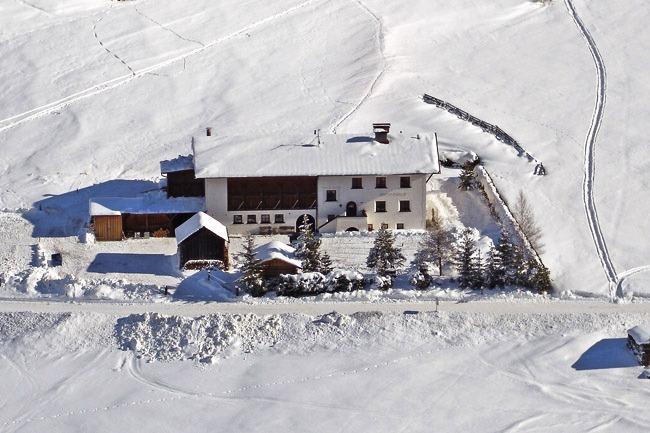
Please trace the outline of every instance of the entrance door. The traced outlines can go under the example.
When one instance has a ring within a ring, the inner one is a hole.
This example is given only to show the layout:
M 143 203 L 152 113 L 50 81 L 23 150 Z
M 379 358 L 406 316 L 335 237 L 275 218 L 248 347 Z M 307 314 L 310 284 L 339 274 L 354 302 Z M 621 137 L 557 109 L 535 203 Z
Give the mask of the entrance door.
M 356 217 L 357 215 L 357 205 L 356 203 L 351 201 L 352 202 L 348 202 L 346 206 L 346 216 L 349 217 Z

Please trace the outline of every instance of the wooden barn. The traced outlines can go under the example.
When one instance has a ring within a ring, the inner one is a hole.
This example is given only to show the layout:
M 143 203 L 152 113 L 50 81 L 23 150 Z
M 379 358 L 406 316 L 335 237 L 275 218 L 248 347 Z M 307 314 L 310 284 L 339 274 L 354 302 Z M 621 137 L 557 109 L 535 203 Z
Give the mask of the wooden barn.
M 89 211 L 91 219 L 91 225 L 97 241 L 119 241 L 125 238 L 138 237 L 173 237 L 175 229 L 190 218 L 197 212 L 204 209 L 204 198 L 175 198 L 169 199 L 158 194 L 153 196 L 129 197 L 115 197 L 95 198 L 90 201 Z
M 161 161 L 160 164 L 161 174 L 167 178 L 167 184 L 166 189 L 168 197 L 203 197 L 205 194 L 204 179 L 196 179 L 195 175 L 193 159 L 192 155 L 183 156 L 179 155 L 176 159 Z
M 261 245 L 255 249 L 256 258 L 260 260 L 263 267 L 264 278 L 276 278 L 283 274 L 297 274 L 301 269 L 302 265 L 301 261 L 295 258 L 295 249 L 290 246 L 278 241 L 271 241 L 271 242 Z
M 650 326 L 636 326 L 628 330 L 628 345 L 639 361 L 640 364 L 644 366 L 650 366 Z
M 198 212 L 174 230 L 178 247 L 179 261 L 180 268 L 182 268 L 190 261 L 218 260 L 223 262 L 224 268 L 228 269 L 228 236 L 226 227 L 218 221 L 203 212 Z

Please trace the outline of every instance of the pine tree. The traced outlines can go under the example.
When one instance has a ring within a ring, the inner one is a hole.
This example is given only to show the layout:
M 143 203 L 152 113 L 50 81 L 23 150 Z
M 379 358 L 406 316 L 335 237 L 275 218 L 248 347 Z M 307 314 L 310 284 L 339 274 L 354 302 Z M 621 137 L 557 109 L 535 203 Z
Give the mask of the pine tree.
M 424 263 L 436 263 L 439 271 L 439 276 L 442 276 L 444 263 L 453 257 L 453 246 L 452 242 L 453 238 L 451 231 L 444 227 L 443 221 L 437 214 L 433 213 L 429 231 L 425 235 L 420 244 L 413 263 L 417 268 L 421 268 Z
M 534 259 L 530 259 L 528 262 L 528 269 L 529 267 L 527 286 L 530 288 L 539 292 L 548 292 L 552 291 L 552 285 L 548 268 L 543 264 Z
M 300 233 L 294 245 L 296 249 L 295 253 L 296 257 L 302 261 L 302 270 L 305 272 L 319 272 L 323 274 L 328 274 L 332 269 L 332 263 L 330 257 L 325 253 L 320 251 L 321 241 L 314 233 L 310 224 L 307 223 L 300 226 Z M 303 219 L 307 222 L 307 217 Z
M 476 189 L 477 185 L 476 177 L 474 170 L 476 163 L 471 161 L 467 161 L 462 167 L 462 170 L 459 177 L 460 181 L 458 188 L 462 190 L 472 190 Z
M 456 268 L 459 275 L 458 279 L 460 287 L 464 289 L 471 288 L 474 286 L 476 277 L 475 264 L 475 259 L 476 249 L 474 237 L 471 229 L 468 228 L 464 230 L 456 250 L 455 259 Z
M 392 233 L 382 226 L 378 231 L 373 245 L 367 258 L 367 267 L 376 271 L 377 275 L 381 277 L 388 277 L 404 264 L 405 258 L 402 254 L 400 249 L 394 245 L 395 239 Z
M 256 259 L 254 248 L 255 248 L 253 235 L 247 235 L 244 240 L 244 251 L 240 256 L 242 260 L 242 264 L 240 270 L 242 275 L 239 279 L 237 285 L 238 289 L 243 290 L 244 292 L 256 297 L 264 295 L 265 291 L 265 283 L 263 275 L 263 269 L 260 260 Z
M 484 283 L 486 288 L 493 289 L 502 285 L 503 285 L 503 273 L 500 256 L 496 249 L 497 248 L 492 247 L 488 254 L 485 267 L 484 276 Z
M 484 268 L 483 261 L 481 257 L 480 251 L 477 250 L 472 263 L 472 289 L 479 289 L 483 288 L 485 283 L 484 276 Z
M 493 279 L 495 287 L 500 287 L 515 284 L 517 270 L 513 260 L 515 247 L 510 240 L 510 234 L 507 230 L 502 229 L 498 242 L 495 248 L 495 259 L 496 265 L 494 277 Z

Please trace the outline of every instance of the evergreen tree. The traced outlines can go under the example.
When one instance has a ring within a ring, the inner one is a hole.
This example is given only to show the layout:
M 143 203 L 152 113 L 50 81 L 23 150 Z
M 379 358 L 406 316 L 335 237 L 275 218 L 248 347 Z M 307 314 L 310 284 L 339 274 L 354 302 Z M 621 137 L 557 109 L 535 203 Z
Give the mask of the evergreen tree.
M 538 261 L 534 259 L 530 259 L 528 263 L 529 271 L 528 283 L 528 287 L 539 292 L 548 292 L 552 291 L 552 285 L 550 277 L 550 273 L 547 267 L 542 263 L 536 262 Z
M 379 277 L 388 277 L 404 264 L 405 258 L 402 254 L 400 249 L 394 245 L 395 241 L 394 235 L 387 229 L 382 226 L 378 231 L 373 245 L 367 258 L 367 264 L 368 268 L 375 270 Z
M 503 284 L 503 275 L 501 262 L 500 257 L 495 247 L 493 247 L 488 253 L 485 267 L 484 276 L 484 283 L 486 288 L 493 289 Z
M 515 284 L 516 276 L 516 270 L 514 262 L 514 251 L 515 247 L 510 240 L 510 235 L 508 231 L 502 228 L 499 239 L 494 251 L 494 274 L 491 276 L 494 287 L 500 287 Z
M 477 182 L 474 170 L 476 163 L 471 161 L 467 161 L 462 167 L 462 170 L 460 174 L 460 182 L 458 188 L 462 190 L 474 190 L 477 186 Z
M 453 236 L 451 231 L 444 227 L 443 221 L 438 215 L 434 213 L 430 225 L 430 229 L 425 235 L 420 244 L 413 263 L 420 270 L 425 263 L 435 263 L 439 271 L 439 276 L 442 276 L 444 263 L 453 257 L 453 243 L 452 245 Z
M 242 274 L 237 283 L 237 288 L 251 295 L 257 297 L 264 295 L 265 291 L 265 283 L 263 275 L 263 269 L 260 260 L 256 259 L 254 248 L 255 248 L 253 235 L 247 235 L 244 241 L 244 251 L 240 256 L 242 260 L 242 264 L 240 268 L 241 274 Z
M 484 269 L 483 262 L 481 256 L 480 251 L 477 250 L 473 260 L 471 272 L 472 272 L 472 289 L 480 289 L 484 287 L 485 280 L 484 279 Z
M 464 289 L 471 288 L 475 285 L 476 272 L 475 265 L 475 259 L 476 249 L 474 237 L 471 229 L 467 228 L 463 232 L 456 251 L 455 258 L 456 267 L 459 275 L 458 279 L 460 287 Z
M 320 251 L 321 241 L 314 233 L 310 224 L 306 223 L 300 226 L 300 233 L 294 245 L 296 249 L 295 253 L 296 257 L 302 261 L 302 268 L 303 272 L 319 272 L 323 274 L 328 274 L 332 269 L 332 263 L 330 257 L 325 253 Z M 303 220 L 307 221 L 306 216 Z

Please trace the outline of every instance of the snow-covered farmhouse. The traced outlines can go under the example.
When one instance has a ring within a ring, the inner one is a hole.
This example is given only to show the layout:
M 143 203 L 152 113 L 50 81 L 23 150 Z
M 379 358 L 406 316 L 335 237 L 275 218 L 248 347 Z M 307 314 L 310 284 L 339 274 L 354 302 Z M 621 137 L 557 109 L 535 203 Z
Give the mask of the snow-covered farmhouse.
M 390 134 L 390 123 L 373 124 L 374 135 L 336 134 L 319 135 L 310 143 L 279 143 L 271 135 L 255 138 L 236 136 L 219 136 L 207 135 L 193 141 L 194 178 L 204 179 L 207 213 L 227 226 L 230 234 L 262 234 L 295 232 L 306 221 L 325 233 L 374 230 L 383 225 L 390 229 L 424 229 L 426 222 L 426 183 L 428 178 L 440 171 L 436 138 L 434 134 Z
M 426 225 L 426 182 L 432 175 L 440 172 L 436 134 L 415 134 L 391 133 L 389 123 L 373 124 L 374 134 L 320 134 L 310 143 L 280 143 L 271 136 L 253 138 L 245 136 L 212 136 L 210 127 L 206 135 L 192 141 L 193 154 L 161 162 L 161 174 L 166 176 L 166 194 L 156 190 L 137 197 L 101 197 L 91 199 L 89 212 L 96 237 L 99 241 L 120 240 L 126 237 L 178 237 L 178 228 L 198 212 L 206 212 L 205 217 L 192 220 L 206 239 L 214 223 L 205 223 L 208 216 L 224 226 L 229 234 L 253 234 L 294 233 L 306 222 L 322 233 L 350 231 L 372 231 L 383 226 L 390 229 L 424 229 Z M 222 255 L 211 250 L 209 254 L 198 244 L 185 248 L 196 253 L 182 255 L 182 260 L 211 259 L 204 255 Z M 222 231 L 211 230 L 213 234 L 227 241 Z

